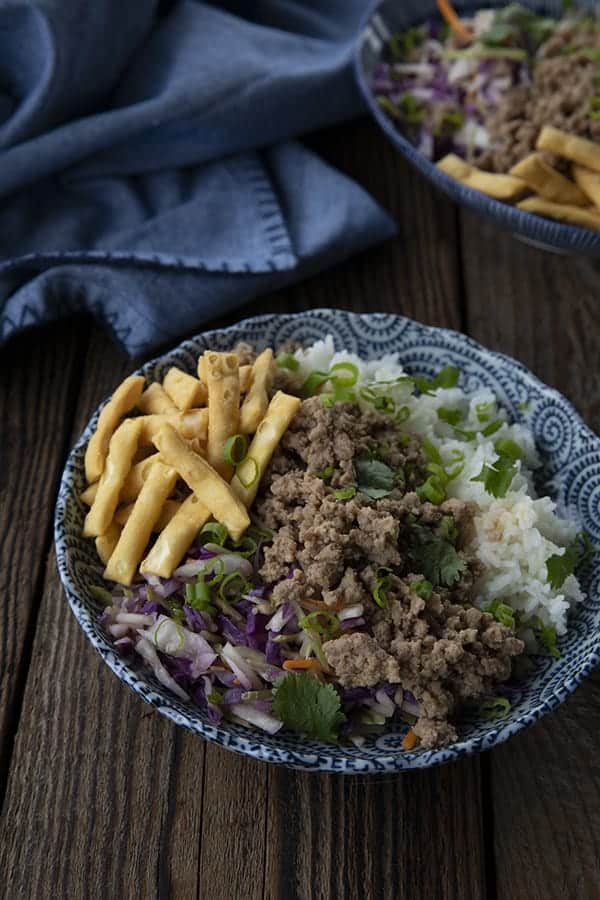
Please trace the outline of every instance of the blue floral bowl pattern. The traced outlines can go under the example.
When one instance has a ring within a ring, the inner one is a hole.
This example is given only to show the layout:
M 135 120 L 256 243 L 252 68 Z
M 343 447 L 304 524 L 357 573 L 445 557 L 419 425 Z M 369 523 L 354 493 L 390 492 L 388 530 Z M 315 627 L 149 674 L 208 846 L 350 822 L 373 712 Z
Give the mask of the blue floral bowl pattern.
M 493 199 L 462 184 L 439 170 L 399 132 L 377 103 L 370 86 L 374 69 L 379 61 L 390 34 L 424 22 L 437 16 L 435 0 L 375 0 L 365 19 L 355 50 L 355 71 L 360 88 L 370 111 L 380 126 L 401 154 L 434 184 L 456 201 L 493 220 L 496 224 L 535 246 L 563 253 L 579 253 L 596 257 L 600 256 L 600 232 L 561 223 L 532 214 Z M 556 0 L 520 0 L 525 6 L 554 17 L 560 17 L 562 4 Z M 471 13 L 477 9 L 508 5 L 497 0 L 455 0 L 454 5 L 459 12 Z M 596 0 L 581 0 L 580 6 L 592 9 Z
M 99 621 L 100 609 L 89 589 L 101 583 L 102 568 L 93 544 L 81 535 L 85 510 L 78 496 L 85 487 L 83 450 L 99 416 L 97 411 L 69 456 L 62 478 L 55 516 L 55 536 L 59 573 L 72 609 L 87 637 L 116 675 L 145 700 L 172 721 L 227 748 L 263 760 L 309 770 L 350 773 L 389 772 L 428 767 L 497 745 L 560 704 L 600 660 L 600 561 L 581 576 L 587 599 L 572 616 L 567 637 L 560 641 L 561 659 L 540 658 L 534 673 L 514 698 L 509 716 L 493 721 L 471 718 L 461 719 L 458 742 L 444 749 L 403 751 L 400 744 L 406 728 L 398 726 L 368 740 L 363 747 L 321 744 L 287 732 L 271 736 L 232 723 L 211 724 L 194 705 L 182 702 L 159 684 L 149 672 L 117 655 Z M 338 348 L 345 348 L 367 359 L 397 350 L 407 371 L 429 377 L 448 363 L 460 367 L 464 388 L 490 387 L 514 419 L 530 425 L 546 460 L 543 476 L 562 510 L 578 520 L 596 544 L 600 543 L 600 440 L 588 429 L 571 405 L 557 392 L 547 387 L 517 362 L 487 350 L 462 334 L 423 325 L 399 316 L 384 314 L 359 315 L 343 311 L 318 310 L 296 315 L 265 315 L 246 320 L 232 327 L 201 334 L 163 356 L 146 364 L 140 371 L 149 381 L 161 379 L 172 364 L 192 372 L 198 355 L 207 348 L 229 349 L 242 339 L 260 347 L 278 345 L 291 338 L 306 345 L 331 333 Z

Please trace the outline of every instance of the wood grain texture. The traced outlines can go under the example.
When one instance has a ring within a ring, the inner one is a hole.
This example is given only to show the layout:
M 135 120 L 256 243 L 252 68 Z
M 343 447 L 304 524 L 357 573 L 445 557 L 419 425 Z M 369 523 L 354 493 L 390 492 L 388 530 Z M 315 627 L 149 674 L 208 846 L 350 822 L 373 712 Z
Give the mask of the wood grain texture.
M 600 897 L 600 768 L 598 758 L 600 723 L 600 671 L 596 673 L 556 712 L 491 754 L 491 794 L 494 810 L 497 892 L 499 900 L 544 900 L 555 897 L 583 900 Z M 566 394 L 596 431 L 600 430 L 600 370 L 598 359 L 600 264 L 589 260 L 555 255 L 532 249 L 497 231 L 471 214 L 462 214 L 462 243 L 469 332 L 477 339 L 519 359 L 545 381 Z
M 207 900 L 322 898 L 453 898 L 480 900 L 486 893 L 480 766 L 478 758 L 426 773 L 379 779 L 348 779 L 287 771 L 240 757 L 177 730 L 119 684 L 88 644 L 66 606 L 51 557 L 39 599 L 40 614 L 3 809 L 0 866 L 13 897 L 61 898 L 201 898 Z M 225 321 L 262 310 L 285 311 L 321 306 L 402 312 L 431 323 L 460 327 L 461 317 L 455 211 L 404 165 L 371 123 L 357 123 L 311 138 L 311 143 L 364 185 L 399 218 L 398 237 L 293 288 L 263 299 Z M 95 330 L 80 377 L 73 441 L 99 400 L 108 394 L 129 368 L 121 353 Z M 65 438 L 69 427 L 64 416 L 56 415 L 55 430 Z
M 47 329 L 43 339 L 38 335 L 25 335 L 13 341 L 3 354 L 0 372 L 0 509 L 0 644 L 0 801 L 27 669 L 46 551 L 51 536 L 51 523 L 57 484 L 63 462 L 73 410 L 72 392 L 76 362 L 79 357 L 78 343 L 88 330 L 79 319 L 66 327 L 55 326 Z M 56 421 L 63 427 L 56 432 L 48 426 Z

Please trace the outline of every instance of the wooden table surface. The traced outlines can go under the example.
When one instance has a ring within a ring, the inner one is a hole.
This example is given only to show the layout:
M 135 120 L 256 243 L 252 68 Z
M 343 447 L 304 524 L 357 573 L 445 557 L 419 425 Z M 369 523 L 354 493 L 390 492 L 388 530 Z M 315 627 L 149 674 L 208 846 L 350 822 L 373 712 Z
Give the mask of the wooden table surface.
M 596 672 L 559 710 L 494 751 L 428 771 L 383 777 L 349 777 L 295 772 L 235 755 L 173 726 L 121 684 L 88 643 L 69 610 L 57 575 L 51 521 L 59 478 L 68 451 L 95 407 L 135 365 L 93 321 L 82 317 L 19 336 L 2 354 L 0 405 L 0 894 L 6 898 L 120 900 L 161 897 L 239 900 L 310 898 L 416 900 L 434 898 L 532 900 L 600 898 L 600 673 Z M 363 120 L 310 137 L 309 144 L 334 164 L 363 184 L 398 220 L 397 237 L 291 289 L 261 299 L 239 312 L 294 311 L 320 306 L 403 313 L 427 323 L 462 330 L 491 347 L 514 356 L 569 397 L 596 431 L 600 430 L 600 308 L 598 263 L 533 250 L 466 211 L 459 211 L 397 157 L 373 124 Z M 210 325 L 235 322 L 237 313 Z

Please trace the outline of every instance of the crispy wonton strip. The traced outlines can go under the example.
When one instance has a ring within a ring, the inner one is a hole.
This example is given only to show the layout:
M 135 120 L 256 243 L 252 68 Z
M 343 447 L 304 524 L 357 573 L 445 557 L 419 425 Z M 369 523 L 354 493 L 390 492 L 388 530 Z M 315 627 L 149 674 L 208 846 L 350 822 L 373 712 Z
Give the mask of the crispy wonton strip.
M 246 459 L 237 468 L 236 473 L 231 482 L 231 486 L 235 493 L 243 502 L 248 509 L 251 505 L 258 490 L 261 479 L 274 451 L 282 436 L 292 420 L 300 405 L 300 399 L 278 391 L 271 400 L 265 416 L 259 425 L 249 448 Z
M 589 199 L 577 185 L 556 170 L 543 159 L 540 154 L 532 153 L 519 162 L 510 170 L 510 174 L 521 178 L 531 189 L 542 197 L 553 202 L 577 206 L 589 206 Z
M 206 379 L 208 394 L 208 424 L 207 457 L 209 464 L 224 478 L 229 480 L 233 471 L 232 467 L 224 461 L 223 455 L 225 442 L 238 431 L 240 414 L 239 410 L 240 396 L 238 356 L 234 353 L 220 353 L 209 351 L 204 354 Z
M 516 204 L 519 208 L 542 216 L 593 230 L 600 231 L 600 211 L 592 212 L 593 207 L 585 208 L 556 204 L 538 197 L 531 197 Z
M 171 367 L 163 379 L 163 388 L 175 405 L 179 410 L 186 411 L 194 407 L 199 407 L 205 405 L 207 398 L 207 392 L 206 385 L 194 377 L 176 367 Z
M 141 562 L 140 571 L 144 574 L 151 574 L 165 578 L 170 578 L 174 570 L 179 565 L 185 554 L 196 538 L 200 529 L 211 517 L 209 510 L 200 502 L 195 494 L 191 494 L 181 505 L 176 514 L 161 532 L 146 558 Z
M 252 383 L 253 366 L 249 365 L 244 365 L 239 367 L 240 394 L 246 394 L 250 390 Z
M 138 405 L 139 410 L 145 414 L 176 414 L 179 412 L 178 408 L 159 383 L 155 382 L 148 386 L 141 396 Z
M 225 525 L 231 537 L 235 540 L 239 540 L 251 521 L 242 502 L 235 496 L 230 487 L 212 467 L 201 457 L 193 452 L 172 426 L 166 424 L 154 438 L 154 442 L 164 461 L 175 469 L 217 521 Z
M 466 185 L 496 199 L 505 201 L 514 199 L 526 192 L 527 186 L 522 180 L 509 175 L 489 173 L 470 165 L 455 154 L 449 154 L 437 163 L 437 167 L 446 174 Z
M 578 186 L 586 196 L 596 207 L 600 208 L 600 174 L 589 170 L 581 166 L 573 165 L 573 175 Z
M 181 504 L 178 500 L 167 499 L 160 513 L 159 517 L 154 524 L 153 531 L 157 532 L 161 532 L 171 520 L 180 508 Z M 130 517 L 135 505 L 133 502 L 117 509 L 114 521 L 123 526 Z
M 106 565 L 116 546 L 121 533 L 121 526 L 117 523 L 113 521 L 105 533 L 95 538 L 96 549 L 102 563 Z
M 98 482 L 93 482 L 95 483 L 89 485 L 80 495 L 80 499 L 85 505 L 90 506 L 92 505 L 96 495 L 98 488 Z
M 120 493 L 138 445 L 140 430 L 139 419 L 125 419 L 114 433 L 111 439 L 105 465 L 92 506 L 88 512 L 84 524 L 84 537 L 94 537 L 104 534 L 112 521 L 117 507 Z
M 550 152 L 594 171 L 600 172 L 600 145 L 589 140 L 572 135 L 550 126 L 546 126 L 541 131 L 536 144 L 536 149 Z
M 245 394 L 249 391 L 252 381 L 252 365 L 245 364 L 239 367 L 240 394 Z M 206 382 L 206 364 L 205 355 L 200 357 L 199 357 L 197 366 L 198 376 L 203 382 Z
M 174 469 L 160 462 L 155 462 L 152 466 L 131 513 L 122 531 L 117 544 L 109 560 L 104 573 L 106 579 L 128 585 L 132 582 L 155 524 L 159 517 L 166 499 L 172 490 L 177 479 L 177 474 Z
M 249 390 L 240 409 L 240 418 L 239 431 L 244 434 L 253 434 L 266 412 L 269 403 L 268 392 L 272 383 L 273 353 L 272 349 L 266 348 L 257 358 L 252 368 L 252 382 Z
M 85 471 L 88 482 L 93 483 L 99 479 L 103 471 L 110 440 L 122 418 L 136 406 L 141 396 L 144 384 L 144 378 L 140 376 L 130 376 L 119 385 L 100 414 L 96 429 L 87 446 L 85 456 Z
M 154 435 L 158 433 L 167 422 L 183 437 L 189 439 L 197 438 L 206 442 L 208 426 L 208 409 L 193 409 L 189 411 L 166 415 L 151 415 L 138 417 L 142 427 L 141 442 L 145 444 L 153 442 Z
M 153 454 L 133 465 L 126 477 L 119 498 L 121 502 L 133 502 L 139 494 L 152 465 L 160 459 L 158 452 Z

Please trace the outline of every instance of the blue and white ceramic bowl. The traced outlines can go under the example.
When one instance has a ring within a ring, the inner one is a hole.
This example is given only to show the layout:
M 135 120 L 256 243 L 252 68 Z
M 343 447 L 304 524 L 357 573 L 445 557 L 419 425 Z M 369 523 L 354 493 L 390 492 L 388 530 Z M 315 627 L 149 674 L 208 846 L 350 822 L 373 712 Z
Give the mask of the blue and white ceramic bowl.
M 456 201 L 491 219 L 499 226 L 537 247 L 565 253 L 579 253 L 596 257 L 600 256 L 600 232 L 561 223 L 529 213 L 489 197 L 464 185 L 442 172 L 402 135 L 377 103 L 371 89 L 372 74 L 381 57 L 389 35 L 427 21 L 437 15 L 435 0 L 378 0 L 371 7 L 365 19 L 355 50 L 355 69 L 360 88 L 370 111 L 380 126 L 401 154 L 434 184 Z M 555 0 L 519 0 L 523 5 L 557 18 L 561 15 L 562 3 Z M 471 13 L 478 9 L 506 6 L 508 4 L 491 0 L 456 0 L 452 3 L 459 12 Z M 592 8 L 596 5 L 595 0 L 579 0 L 578 6 Z
M 271 736 L 232 723 L 213 724 L 192 704 L 181 702 L 156 681 L 151 673 L 117 655 L 99 621 L 100 609 L 91 592 L 91 586 L 101 584 L 102 567 L 92 542 L 81 537 L 85 510 L 78 496 L 85 487 L 84 449 L 99 416 L 97 410 L 69 457 L 62 478 L 55 516 L 55 535 L 59 572 L 71 607 L 87 637 L 116 675 L 151 705 L 174 722 L 225 747 L 262 760 L 310 770 L 350 773 L 389 772 L 428 767 L 497 745 L 560 704 L 600 660 L 600 561 L 582 576 L 588 600 L 573 614 L 567 637 L 560 642 L 561 659 L 541 658 L 531 678 L 516 696 L 509 717 L 495 722 L 473 718 L 461 722 L 458 742 L 444 749 L 403 751 L 400 744 L 405 729 L 389 730 L 360 747 L 323 744 L 286 732 Z M 578 520 L 596 544 L 600 544 L 600 439 L 589 430 L 569 403 L 558 393 L 544 385 L 516 361 L 489 351 L 460 333 L 426 326 L 402 317 L 385 314 L 359 315 L 344 311 L 318 310 L 296 315 L 265 315 L 246 320 L 232 327 L 203 333 L 163 356 L 146 364 L 140 371 L 149 381 L 161 379 L 172 364 L 193 373 L 198 355 L 208 348 L 230 350 L 240 339 L 260 347 L 277 346 L 291 338 L 307 345 L 331 333 L 338 349 L 345 348 L 367 359 L 397 350 L 404 366 L 412 373 L 430 377 L 445 364 L 459 366 L 466 390 L 488 387 L 493 390 L 513 418 L 530 425 L 545 459 L 544 480 L 553 485 L 553 493 L 562 510 Z

